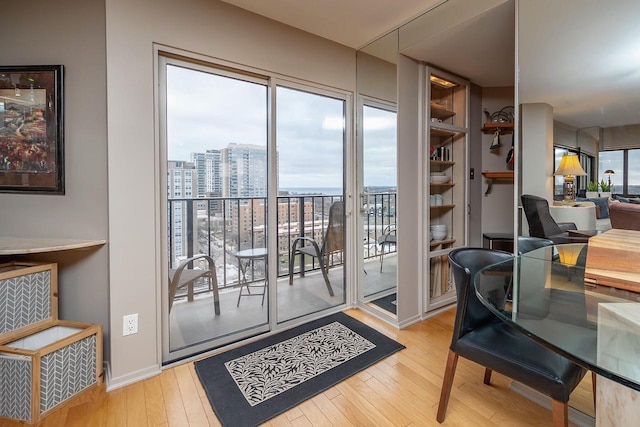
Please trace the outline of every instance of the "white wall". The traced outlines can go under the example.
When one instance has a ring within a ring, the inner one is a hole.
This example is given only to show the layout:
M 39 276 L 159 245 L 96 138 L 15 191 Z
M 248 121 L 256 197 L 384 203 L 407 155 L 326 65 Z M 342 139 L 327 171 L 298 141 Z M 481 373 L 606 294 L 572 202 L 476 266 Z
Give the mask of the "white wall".
M 575 127 L 559 121 L 554 120 L 553 139 L 554 145 L 570 148 L 580 148 L 582 152 L 596 157 L 599 149 L 599 128 L 595 127 L 583 129 L 579 129 Z
M 521 104 L 521 128 L 522 166 L 519 172 L 521 181 L 521 194 L 531 194 L 546 198 L 551 203 L 553 197 L 553 109 L 549 104 L 539 103 Z M 528 236 L 528 225 L 523 213 L 522 218 L 522 233 Z M 521 200 L 516 201 L 521 206 Z
M 117 330 L 121 327 L 122 315 L 139 312 L 139 334 L 123 337 L 116 333 L 111 338 L 112 352 L 111 363 L 113 387 L 155 373 L 160 363 L 160 315 L 161 259 L 159 240 L 163 226 L 159 222 L 159 198 L 162 187 L 157 174 L 156 117 L 154 113 L 154 64 L 153 47 L 157 43 L 198 53 L 355 92 L 355 51 L 215 0 L 187 0 L 183 1 L 153 0 L 106 0 L 107 40 L 109 137 L 108 141 L 109 183 L 110 298 L 112 329 Z
M 482 197 L 482 233 L 512 233 L 514 228 L 513 223 L 513 212 L 511 208 L 514 206 L 514 181 L 508 180 L 495 180 L 492 186 L 491 193 Z M 494 172 L 513 171 L 513 166 L 507 165 L 506 158 L 512 144 L 513 133 L 506 133 L 501 138 L 502 146 L 497 149 L 489 150 L 494 134 L 482 134 L 482 171 L 490 171 Z M 498 87 L 496 88 L 482 88 L 482 109 L 486 108 L 489 113 L 495 113 L 507 106 L 514 106 L 514 87 Z M 483 193 L 488 189 L 486 179 L 476 172 L 483 183 Z
M 107 208 L 106 115 L 105 13 L 103 0 L 62 0 L 56 1 L 34 0 L 29 2 L 2 2 L 1 14 L 0 37 L 3 41 L 0 56 L 2 65 L 46 65 L 63 64 L 65 68 L 64 95 L 64 142 L 66 195 L 0 194 L 0 236 L 96 239 L 107 239 L 108 229 Z M 27 259 L 59 263 L 59 318 L 103 325 L 106 339 L 105 360 L 109 360 L 108 295 L 108 249 L 103 247 L 93 250 L 50 253 L 21 257 Z M 18 257 L 0 257 L 1 262 Z
M 613 149 L 636 148 L 640 148 L 640 125 L 636 124 L 635 125 L 631 125 L 615 127 L 605 128 L 603 134 L 603 145 L 602 149 Z

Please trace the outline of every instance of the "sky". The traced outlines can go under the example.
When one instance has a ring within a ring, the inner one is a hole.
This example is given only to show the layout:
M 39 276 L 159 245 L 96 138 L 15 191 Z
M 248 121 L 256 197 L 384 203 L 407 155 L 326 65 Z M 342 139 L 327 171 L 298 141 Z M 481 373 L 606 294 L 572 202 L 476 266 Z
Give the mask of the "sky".
M 168 160 L 189 160 L 191 152 L 203 152 L 209 149 L 221 149 L 232 143 L 266 146 L 267 136 L 267 90 L 266 81 L 255 83 L 169 65 L 167 69 L 167 110 Z M 278 86 L 276 97 L 276 140 L 279 164 L 278 179 L 280 188 L 323 187 L 343 187 L 344 133 L 344 111 L 347 107 L 343 100 Z M 395 159 L 396 152 L 395 141 L 396 136 L 395 113 L 373 108 L 365 108 L 365 169 L 364 186 L 396 186 Z

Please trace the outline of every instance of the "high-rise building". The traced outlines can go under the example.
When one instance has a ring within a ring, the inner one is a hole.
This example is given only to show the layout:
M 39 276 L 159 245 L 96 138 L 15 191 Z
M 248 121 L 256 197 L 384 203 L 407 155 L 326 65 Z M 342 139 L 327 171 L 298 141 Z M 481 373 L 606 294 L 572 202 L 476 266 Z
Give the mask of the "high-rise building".
M 221 150 L 221 154 L 222 166 L 221 170 L 222 180 L 222 193 L 223 197 L 266 197 L 267 193 L 267 154 L 266 147 L 255 145 L 230 143 L 227 147 Z
M 196 197 L 213 197 L 222 195 L 221 159 L 221 151 L 216 149 L 210 149 L 203 153 L 191 153 L 191 160 L 194 164 L 197 172 L 197 193 Z
M 169 211 L 170 231 L 169 253 L 172 255 L 170 261 L 173 265 L 177 265 L 178 260 L 188 256 L 189 252 L 188 243 L 186 240 L 186 231 L 188 218 L 187 211 L 187 201 L 177 201 L 171 199 L 195 198 L 197 194 L 197 172 L 194 163 L 182 161 L 168 161 L 167 172 L 167 180 L 168 198 L 170 201 L 168 207 Z

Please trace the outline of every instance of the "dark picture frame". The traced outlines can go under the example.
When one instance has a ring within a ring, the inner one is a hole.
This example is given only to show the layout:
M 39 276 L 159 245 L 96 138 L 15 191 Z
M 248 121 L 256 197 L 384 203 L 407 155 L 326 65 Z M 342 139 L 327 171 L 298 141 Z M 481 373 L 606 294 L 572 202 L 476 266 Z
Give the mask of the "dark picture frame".
M 36 66 L 0 66 L 0 192 L 9 193 L 42 193 L 63 195 L 65 191 L 64 174 L 64 106 L 63 99 L 64 69 L 63 65 L 40 65 Z

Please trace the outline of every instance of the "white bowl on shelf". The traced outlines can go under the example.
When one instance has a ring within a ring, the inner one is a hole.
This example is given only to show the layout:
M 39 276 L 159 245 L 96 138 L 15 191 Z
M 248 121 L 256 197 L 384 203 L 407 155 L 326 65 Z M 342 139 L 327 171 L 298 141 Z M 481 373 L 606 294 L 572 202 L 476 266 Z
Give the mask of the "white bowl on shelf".
M 446 183 L 450 181 L 451 179 L 451 177 L 447 176 L 432 175 L 431 177 L 430 175 L 430 182 L 433 183 Z
M 432 236 L 434 241 L 438 241 L 442 240 L 446 238 L 447 234 L 446 230 L 442 231 L 438 230 L 432 232 Z
M 445 176 L 446 174 L 445 172 L 433 171 L 435 172 L 430 172 L 430 176 Z

